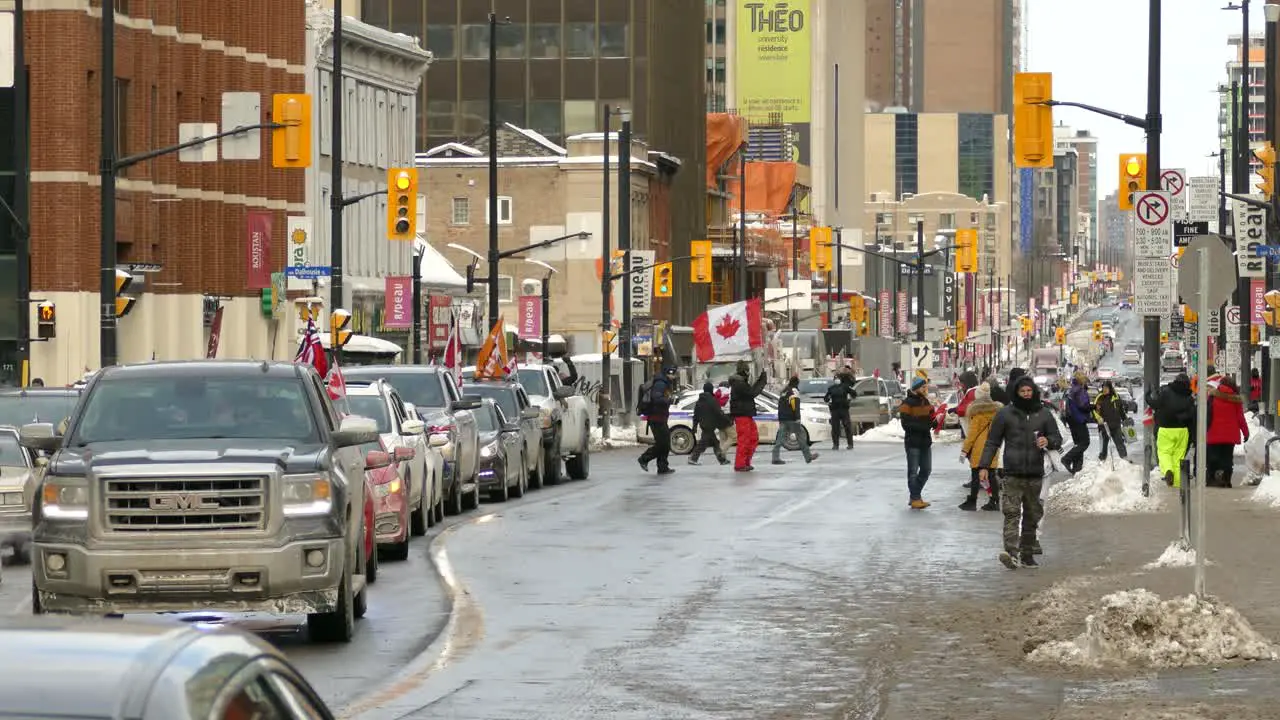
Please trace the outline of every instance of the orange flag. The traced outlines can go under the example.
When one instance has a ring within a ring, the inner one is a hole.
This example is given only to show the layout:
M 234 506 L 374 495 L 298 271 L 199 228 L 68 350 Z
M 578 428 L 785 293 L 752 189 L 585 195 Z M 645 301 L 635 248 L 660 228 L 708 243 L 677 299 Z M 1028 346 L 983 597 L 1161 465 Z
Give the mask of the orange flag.
M 476 380 L 491 379 L 500 379 L 505 377 L 510 360 L 506 342 L 504 318 L 500 316 L 483 343 L 478 355 L 475 374 Z

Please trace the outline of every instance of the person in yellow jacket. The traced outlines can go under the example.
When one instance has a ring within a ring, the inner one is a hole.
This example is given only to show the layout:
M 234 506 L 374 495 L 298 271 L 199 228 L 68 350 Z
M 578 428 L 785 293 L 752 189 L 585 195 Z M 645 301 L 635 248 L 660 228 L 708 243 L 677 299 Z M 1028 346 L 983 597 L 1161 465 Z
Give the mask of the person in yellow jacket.
M 1003 404 L 992 400 L 990 383 L 986 382 L 977 384 L 973 400 L 965 411 L 969 422 L 969 430 L 962 445 L 961 462 L 967 461 L 971 468 L 971 479 L 969 494 L 966 500 L 958 508 L 967 511 L 974 511 L 978 509 L 977 500 L 981 484 L 979 480 L 979 460 L 988 437 L 992 422 L 997 412 L 1002 408 Z M 989 475 L 987 491 L 989 500 L 981 507 L 986 511 L 1000 511 L 998 480 L 993 475 Z M 999 468 L 998 458 L 993 460 L 992 469 Z

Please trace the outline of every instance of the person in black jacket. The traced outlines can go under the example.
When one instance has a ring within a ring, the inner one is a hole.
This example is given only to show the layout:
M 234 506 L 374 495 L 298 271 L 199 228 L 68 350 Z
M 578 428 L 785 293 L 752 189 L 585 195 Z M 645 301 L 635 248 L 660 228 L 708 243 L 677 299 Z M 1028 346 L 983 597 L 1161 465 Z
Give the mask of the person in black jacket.
M 1105 461 L 1108 455 L 1109 441 L 1113 441 L 1120 459 L 1127 459 L 1127 449 L 1122 427 L 1128 419 L 1128 414 L 1114 387 L 1112 380 L 1103 381 L 1102 389 L 1094 402 L 1101 443 L 1100 461 Z
M 751 462 L 759 441 L 758 428 L 755 421 L 756 407 L 755 399 L 764 388 L 767 378 L 766 373 L 761 371 L 755 382 L 750 384 L 747 378 L 750 371 L 748 363 L 740 362 L 737 367 L 737 371 L 729 380 L 730 391 L 729 414 L 734 420 L 737 439 L 734 468 L 738 472 L 746 472 L 754 470 Z
M 728 428 L 732 423 L 724 411 L 714 392 L 715 388 L 710 382 L 706 382 L 695 404 L 692 420 L 696 430 L 699 434 L 688 461 L 690 465 L 698 465 L 702 453 L 711 448 L 720 465 L 726 465 L 729 461 L 719 443 L 717 432 Z
M 1156 448 L 1159 466 L 1163 473 L 1166 484 L 1176 488 L 1181 488 L 1181 467 L 1189 446 L 1190 438 L 1194 437 L 1196 418 L 1195 398 L 1191 390 L 1191 382 L 1186 373 L 1180 373 L 1176 378 L 1159 391 L 1150 401 L 1154 414 L 1154 422 L 1157 427 Z
M 824 400 L 830 410 L 830 421 L 832 429 L 833 450 L 838 450 L 842 431 L 847 441 L 847 448 L 852 450 L 852 440 L 853 434 L 850 413 L 851 400 L 856 397 L 852 371 L 842 371 L 836 375 L 836 380 L 828 389 L 825 395 Z
M 934 410 L 927 396 L 927 381 L 917 376 L 912 382 L 906 398 L 899 407 L 899 419 L 904 431 L 904 446 L 907 462 L 907 479 L 910 507 L 917 510 L 926 508 L 931 505 L 922 498 L 922 492 L 931 472 L 931 452 Z
M 1003 549 L 999 556 L 1000 561 L 1010 569 L 1039 566 L 1034 557 L 1038 545 L 1037 536 L 1038 525 L 1043 515 L 1043 507 L 1040 497 L 1043 481 L 1046 450 L 1059 450 L 1063 443 L 1053 412 L 1044 407 L 1039 391 L 1031 377 L 1022 375 L 1015 381 L 1011 404 L 1001 409 L 993 421 L 979 463 L 979 481 L 987 481 L 997 452 L 1004 446 L 1003 462 L 1004 478 L 1001 482 L 1001 509 L 1004 516 L 1003 533 Z
M 654 439 L 654 443 L 646 449 L 637 460 L 644 471 L 648 471 L 649 462 L 657 460 L 657 474 L 662 475 L 674 473 L 669 463 L 671 445 L 670 440 L 669 415 L 677 384 L 677 370 L 673 367 L 666 367 L 660 375 L 654 378 L 648 389 L 648 406 L 645 414 L 648 428 Z
M 800 449 L 806 463 L 812 462 L 819 454 L 811 452 L 807 434 L 801 422 L 800 412 L 799 377 L 793 375 L 779 398 L 778 415 L 778 429 L 772 449 L 772 464 L 777 465 L 786 464 L 780 457 L 785 438 L 793 433 L 800 441 Z

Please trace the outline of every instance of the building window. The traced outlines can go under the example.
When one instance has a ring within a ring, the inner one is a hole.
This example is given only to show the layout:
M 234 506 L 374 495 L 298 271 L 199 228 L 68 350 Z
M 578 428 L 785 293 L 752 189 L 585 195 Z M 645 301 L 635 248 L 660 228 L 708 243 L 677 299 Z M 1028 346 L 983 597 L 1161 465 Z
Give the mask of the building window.
M 706 21 L 706 42 L 709 43 L 715 42 L 717 46 L 723 46 L 726 42 L 726 29 L 724 20 L 714 20 L 715 28 L 713 32 L 713 21 Z
M 523 59 L 526 55 L 526 34 L 527 26 L 520 22 L 497 26 L 495 34 L 495 40 L 497 48 L 496 56 L 500 59 Z
M 561 102 L 557 101 L 530 101 L 528 111 L 528 122 L 529 128 L 553 140 L 558 140 L 563 134 Z
M 566 57 L 573 58 L 594 58 L 596 50 L 596 29 L 594 23 L 567 23 L 566 28 Z
M 512 277 L 499 275 L 498 281 L 499 303 L 508 304 L 514 302 L 514 281 Z
M 488 102 L 484 100 L 468 100 L 461 103 L 461 132 L 464 137 L 469 139 L 483 132 L 487 124 L 488 112 Z
M 940 213 L 939 216 L 938 225 L 940 229 L 954 229 L 956 226 L 954 213 Z
M 455 131 L 455 102 L 450 100 L 431 100 L 426 103 L 427 124 L 428 132 L 433 135 L 452 135 Z
M 496 114 L 498 123 L 509 123 L 518 127 L 523 128 L 527 126 L 525 114 L 525 108 L 524 101 L 520 100 L 499 100 L 496 105 Z
M 530 28 L 530 56 L 535 59 L 560 58 L 562 54 L 562 27 L 557 24 L 533 24 Z
M 426 29 L 426 49 L 432 52 L 436 60 L 456 59 L 457 55 L 457 37 L 458 27 L 451 25 L 428 25 Z
M 570 100 L 564 102 L 564 130 L 567 135 L 572 135 L 599 131 L 595 102 L 591 100 Z
M 512 197 L 500 196 L 497 198 L 498 220 L 498 225 L 508 225 L 512 224 Z M 489 221 L 489 208 L 488 199 L 486 197 L 485 215 L 487 225 Z
M 463 41 L 463 57 L 467 59 L 487 59 L 489 55 L 489 28 L 487 24 L 469 24 L 461 26 Z
M 421 38 L 423 34 L 423 3 L 419 0 L 390 0 L 390 21 L 388 28 L 393 32 L 402 34 L 415 38 Z M 387 0 L 375 0 L 375 2 L 384 2 Z
M 468 197 L 463 196 L 452 198 L 451 205 L 451 217 L 450 224 L 464 226 L 470 224 L 470 202 Z
M 129 153 L 128 139 L 129 117 L 129 95 L 130 81 L 122 78 L 115 78 L 116 127 L 116 142 L 115 155 L 117 160 L 127 157 Z
M 896 114 L 895 119 L 895 183 L 898 195 L 918 193 L 918 116 L 914 114 Z
M 601 58 L 629 58 L 628 27 L 627 23 L 601 23 L 599 27 L 599 49 Z
M 893 216 L 889 213 L 876 213 L 875 220 L 876 224 L 882 226 L 889 226 L 893 225 Z

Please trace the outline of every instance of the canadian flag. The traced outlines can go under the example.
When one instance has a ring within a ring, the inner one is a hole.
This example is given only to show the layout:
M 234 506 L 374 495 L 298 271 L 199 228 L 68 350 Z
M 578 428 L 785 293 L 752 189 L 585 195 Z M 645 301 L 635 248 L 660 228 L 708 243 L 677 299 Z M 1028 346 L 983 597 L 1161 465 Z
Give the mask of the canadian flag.
M 345 378 L 336 362 L 331 368 L 325 380 L 329 396 L 331 400 L 335 401 L 346 397 L 346 387 Z
M 757 298 L 711 309 L 697 317 L 693 324 L 696 355 L 699 362 L 708 362 L 718 357 L 744 354 L 763 345 L 762 318 L 761 304 Z

